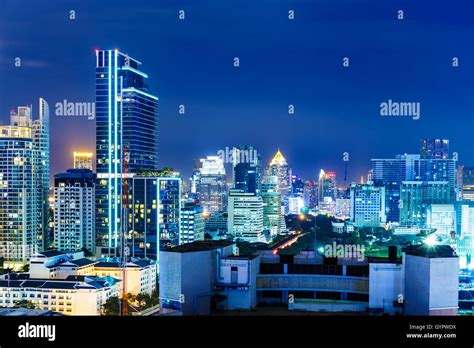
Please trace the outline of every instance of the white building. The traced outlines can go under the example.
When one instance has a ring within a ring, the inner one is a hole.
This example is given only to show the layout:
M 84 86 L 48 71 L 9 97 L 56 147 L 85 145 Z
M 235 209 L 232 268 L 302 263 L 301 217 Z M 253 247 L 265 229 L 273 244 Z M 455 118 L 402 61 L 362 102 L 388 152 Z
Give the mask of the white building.
M 227 197 L 227 186 L 225 169 L 223 159 L 218 156 L 208 156 L 204 159 L 200 159 L 201 167 L 199 170 L 199 182 L 198 191 L 199 199 L 206 213 L 221 211 L 225 210 Z
M 96 176 L 88 169 L 69 169 L 67 173 L 55 174 L 54 201 L 54 240 L 56 249 L 62 251 L 79 251 L 85 248 L 92 253 L 95 249 L 95 184 Z
M 133 258 L 123 266 L 115 259 L 91 260 L 83 257 L 83 252 L 69 253 L 63 253 L 55 250 L 51 250 L 33 255 L 31 261 L 29 275 L 31 279 L 65 279 L 70 276 L 107 277 L 112 277 L 118 280 L 122 280 L 125 273 L 125 293 L 135 295 L 141 293 L 151 295 L 156 289 L 156 285 L 157 265 L 155 261 L 148 259 L 141 259 Z
M 217 280 L 217 276 L 218 260 L 234 254 L 235 244 L 225 240 L 217 240 L 215 241 L 196 241 L 192 243 L 183 244 L 165 251 L 160 251 L 160 307 L 164 310 L 172 309 L 180 311 L 185 315 L 210 314 L 210 305 L 214 290 L 214 286 Z
M 228 202 L 228 233 L 234 236 L 234 238 L 250 242 L 265 242 L 265 238 L 263 232 L 263 206 L 262 197 L 257 196 L 253 193 L 248 193 L 238 190 L 230 190 Z
M 455 208 L 453 204 L 432 204 L 427 207 L 426 216 L 426 227 L 432 229 L 436 229 L 436 234 L 442 234 L 449 235 L 450 233 L 455 231 L 456 223 L 456 217 Z
M 459 268 L 459 258 L 455 253 L 451 246 L 445 245 L 427 246 L 429 245 L 418 245 L 406 247 L 403 259 L 405 278 L 404 313 L 407 315 L 458 315 Z
M 288 210 L 289 214 L 299 214 L 303 212 L 301 211 L 305 208 L 304 203 L 303 197 L 295 196 L 291 196 L 289 197 L 288 198 Z

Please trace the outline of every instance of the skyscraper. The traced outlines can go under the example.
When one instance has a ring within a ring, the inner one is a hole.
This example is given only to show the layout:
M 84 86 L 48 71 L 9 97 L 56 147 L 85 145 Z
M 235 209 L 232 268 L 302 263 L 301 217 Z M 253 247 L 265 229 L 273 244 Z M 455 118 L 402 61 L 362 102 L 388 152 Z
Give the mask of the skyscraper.
M 34 252 L 45 249 L 49 242 L 46 237 L 48 230 L 49 209 L 48 204 L 49 182 L 49 107 L 45 100 L 40 97 L 39 104 L 39 119 L 32 121 L 32 106 L 19 107 L 10 113 L 10 125 L 0 127 L 0 256 L 4 257 L 7 263 L 25 263 Z
M 199 185 L 199 200 L 205 212 L 208 213 L 216 212 L 225 210 L 227 202 L 227 187 L 225 170 L 223 160 L 217 156 L 207 156 L 207 158 L 200 159 L 201 167 L 200 166 Z
M 233 188 L 246 192 L 255 193 L 260 196 L 261 192 L 261 169 L 260 156 L 254 148 L 248 144 L 244 146 L 234 147 L 232 151 L 233 167 Z
M 148 75 L 139 70 L 141 62 L 115 49 L 116 50 L 96 50 L 96 166 L 98 181 L 96 188 L 96 227 L 98 254 L 116 255 L 119 237 L 122 232 L 122 206 L 124 159 L 128 161 L 128 173 L 134 173 L 140 170 L 158 170 L 158 128 L 157 105 L 158 98 L 149 92 L 146 82 Z
M 170 173 L 163 171 L 155 171 L 151 172 L 141 172 L 133 174 L 129 182 L 130 187 L 129 212 L 129 221 L 128 230 L 130 233 L 128 240 L 131 245 L 131 256 L 150 258 L 155 260 L 159 260 L 159 250 L 178 245 L 180 236 L 180 223 L 181 201 L 182 196 L 181 187 L 181 179 L 178 173 Z
M 402 181 L 417 181 L 440 182 L 446 182 L 448 189 L 448 198 L 454 201 L 456 194 L 456 163 L 455 159 L 445 158 L 421 158 L 421 155 L 415 154 L 406 154 L 402 155 L 397 155 L 395 159 L 372 159 L 373 180 L 376 185 L 385 187 L 386 201 L 386 211 L 388 222 L 401 222 L 400 217 L 400 199 L 401 185 Z
M 78 251 L 85 249 L 94 254 L 95 250 L 95 188 L 96 176 L 90 169 L 69 169 L 66 173 L 56 174 L 54 177 L 54 240 L 55 248 L 61 251 L 67 252 Z
M 318 203 L 325 201 L 325 198 L 331 198 L 331 200 L 335 202 L 337 195 L 337 191 L 336 176 L 335 172 L 325 172 L 322 168 L 319 175 L 318 188 Z
M 266 176 L 277 176 L 277 189 L 280 193 L 283 206 L 286 214 L 288 211 L 288 197 L 291 193 L 292 188 L 291 184 L 292 170 L 288 165 L 287 161 L 283 156 L 279 149 L 275 155 L 268 166 L 265 171 Z

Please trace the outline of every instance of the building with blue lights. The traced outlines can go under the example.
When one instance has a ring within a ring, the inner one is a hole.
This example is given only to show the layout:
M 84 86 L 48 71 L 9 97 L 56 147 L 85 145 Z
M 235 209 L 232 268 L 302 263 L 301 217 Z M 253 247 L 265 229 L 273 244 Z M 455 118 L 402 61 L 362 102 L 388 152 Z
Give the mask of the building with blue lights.
M 140 170 L 158 170 L 158 136 L 157 97 L 149 92 L 146 82 L 148 75 L 140 70 L 141 62 L 115 49 L 116 50 L 96 50 L 96 165 L 98 181 L 96 189 L 96 242 L 98 254 L 112 256 L 117 254 L 117 248 L 119 244 L 119 237 L 123 228 L 121 224 L 123 220 L 122 213 L 123 177 L 125 158 L 128 163 L 128 173 L 134 173 Z

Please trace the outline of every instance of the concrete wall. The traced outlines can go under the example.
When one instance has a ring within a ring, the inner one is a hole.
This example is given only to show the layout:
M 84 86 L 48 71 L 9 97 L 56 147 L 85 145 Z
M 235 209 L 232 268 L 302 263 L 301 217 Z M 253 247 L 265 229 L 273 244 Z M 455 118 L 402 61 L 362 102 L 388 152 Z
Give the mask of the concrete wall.
M 429 315 L 429 294 L 430 288 L 429 284 L 430 280 L 430 259 L 424 257 L 409 255 L 405 255 L 405 300 L 404 313 L 407 315 Z
M 369 269 L 369 309 L 374 312 L 379 312 L 393 314 L 396 312 L 401 312 L 401 308 L 393 306 L 393 301 L 397 301 L 401 294 L 404 299 L 404 280 L 402 272 L 403 268 L 402 264 L 386 263 L 371 263 Z

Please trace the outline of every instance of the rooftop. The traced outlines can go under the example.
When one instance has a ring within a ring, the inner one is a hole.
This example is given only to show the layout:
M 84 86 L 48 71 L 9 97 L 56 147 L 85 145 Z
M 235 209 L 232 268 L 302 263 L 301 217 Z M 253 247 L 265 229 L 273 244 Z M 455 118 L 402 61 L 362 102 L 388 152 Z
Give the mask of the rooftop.
M 420 245 L 414 245 L 408 246 L 403 249 L 407 255 L 419 256 L 429 258 L 451 258 L 458 257 L 455 251 L 451 246 L 447 245 L 439 245 L 429 246 L 425 244 Z
M 212 250 L 225 247 L 234 244 L 234 242 L 226 240 L 211 240 L 207 241 L 195 241 L 191 243 L 184 244 L 165 250 L 168 252 L 175 252 L 179 253 L 192 252 Z

